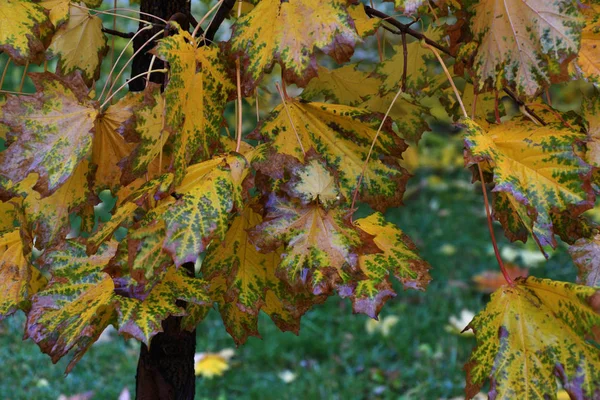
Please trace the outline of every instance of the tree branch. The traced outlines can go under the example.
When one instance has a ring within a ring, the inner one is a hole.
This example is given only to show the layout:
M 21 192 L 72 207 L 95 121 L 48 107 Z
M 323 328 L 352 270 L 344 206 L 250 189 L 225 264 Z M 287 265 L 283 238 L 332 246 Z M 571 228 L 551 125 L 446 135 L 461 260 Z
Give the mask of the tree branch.
M 122 32 L 115 30 L 107 28 L 102 28 L 102 32 L 116 36 L 122 37 L 123 38 L 130 39 L 136 34 L 133 32 Z
M 210 43 L 213 41 L 217 31 L 224 20 L 230 12 L 235 4 L 237 0 L 224 0 L 223 2 L 217 11 L 213 19 L 207 29 L 205 36 L 206 42 Z
M 394 31 L 386 29 L 396 34 L 402 34 L 404 37 L 406 34 L 423 41 L 429 45 L 439 50 L 452 57 L 457 57 L 450 50 L 424 35 L 422 33 L 410 28 L 410 25 L 404 24 L 392 17 L 369 6 L 364 5 L 365 11 L 369 17 L 376 17 L 381 19 L 398 29 L 398 31 Z M 545 121 L 540 117 L 530 108 L 508 87 L 503 87 L 503 91 L 514 101 L 521 107 L 522 107 L 543 126 L 547 125 Z

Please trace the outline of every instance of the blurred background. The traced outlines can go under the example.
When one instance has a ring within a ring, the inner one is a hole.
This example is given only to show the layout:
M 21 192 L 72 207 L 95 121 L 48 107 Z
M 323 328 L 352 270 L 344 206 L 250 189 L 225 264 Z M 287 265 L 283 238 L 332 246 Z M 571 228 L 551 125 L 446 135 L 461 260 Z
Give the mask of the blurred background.
M 310 311 L 302 320 L 300 335 L 281 333 L 264 314 L 259 325 L 262 338 L 252 338 L 238 349 L 224 329 L 218 312 L 214 309 L 197 329 L 197 399 L 462 399 L 464 380 L 463 368 L 475 343 L 472 334 L 460 332 L 485 305 L 491 292 L 504 283 L 497 266 L 489 236 L 480 185 L 471 183 L 471 173 L 463 167 L 461 137 L 449 127 L 451 119 L 437 98 L 431 98 L 430 115 L 424 116 L 430 127 L 417 146 L 411 146 L 405 155 L 406 166 L 414 176 L 409 182 L 404 207 L 388 210 L 386 217 L 404 230 L 415 242 L 422 257 L 431 264 L 433 279 L 426 292 L 406 291 L 396 284 L 398 296 L 387 303 L 377 322 L 363 315 L 353 315 L 350 302 L 335 297 Z M 32 341 L 22 341 L 24 314 L 20 313 L 0 323 L 0 399 L 134 399 L 136 366 L 140 343 L 134 340 L 125 340 L 112 329 L 107 330 L 67 377 L 63 375 L 69 356 L 54 366 Z M 501 253 L 516 276 L 528 274 L 560 280 L 575 281 L 576 270 L 563 244 L 546 259 L 531 239 L 528 243 L 509 243 L 497 223 L 495 227 Z M 6 55 L 0 55 L 0 73 L 7 70 L 2 89 L 27 92 L 34 90 L 22 66 L 7 65 Z M 114 45 L 114 56 L 105 58 L 102 75 L 105 80 L 114 64 L 119 72 L 132 54 L 127 39 L 108 37 L 109 45 Z M 551 88 L 554 105 L 567 111 L 578 107 L 577 89 L 564 85 Z M 355 58 L 367 66 L 378 61 L 377 42 L 370 37 L 356 52 Z M 251 132 L 257 124 L 254 106 L 251 100 L 244 108 L 244 131 Z M 114 199 L 105 192 L 98 207 L 98 218 L 108 220 Z M 269 83 L 260 98 L 261 109 L 279 101 Z M 136 31 L 138 22 L 120 18 L 116 25 L 120 31 Z M 388 35 L 383 44 L 384 54 L 392 55 L 398 40 Z M 194 1 L 194 14 L 198 20 L 211 5 Z M 231 103 L 226 115 L 230 125 L 234 127 L 234 107 Z M 227 20 L 220 30 L 221 39 L 226 39 L 230 32 Z M 376 8 L 393 13 L 393 4 L 383 3 Z M 118 88 L 129 75 L 127 68 L 115 83 Z M 510 116 L 512 104 L 504 98 L 503 109 Z M 101 15 L 107 27 L 112 27 L 112 16 Z M 43 66 L 29 66 L 28 72 L 43 70 Z M 100 92 L 106 81 L 100 79 L 95 89 Z M 136 8 L 125 1 L 118 1 L 118 6 Z M 431 65 L 431 74 L 440 73 L 439 66 Z M 50 60 L 47 67 L 53 71 L 56 61 Z M 76 232 L 78 221 L 74 216 L 73 227 Z M 124 48 L 124 56 L 114 63 Z M 290 94 L 301 92 L 289 87 Z

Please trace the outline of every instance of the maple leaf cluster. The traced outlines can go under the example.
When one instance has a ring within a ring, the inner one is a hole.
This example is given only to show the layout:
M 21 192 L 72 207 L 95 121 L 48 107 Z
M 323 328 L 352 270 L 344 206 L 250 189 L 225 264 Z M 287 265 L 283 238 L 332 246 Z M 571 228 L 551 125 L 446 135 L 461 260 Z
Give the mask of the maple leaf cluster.
M 298 332 L 302 315 L 334 294 L 351 300 L 354 311 L 376 318 L 384 303 L 395 295 L 392 276 L 408 289 L 426 290 L 430 267 L 401 228 L 385 220 L 386 209 L 400 206 L 409 176 L 401 157 L 409 145 L 415 146 L 431 120 L 455 125 L 465 139 L 465 164 L 493 188 L 493 214 L 512 241 L 533 237 L 544 253 L 559 245 L 557 237 L 568 244 L 581 272 L 579 285 L 534 278 L 510 280 L 496 291 L 486 309 L 470 323 L 479 344 L 467 365 L 467 395 L 472 397 L 487 380 L 491 380 L 491 397 L 555 396 L 555 374 L 574 399 L 600 397 L 600 351 L 591 341 L 600 342 L 598 228 L 581 214 L 594 206 L 599 180 L 599 60 L 593 44 L 600 41 L 597 5 L 567 1 L 394 1 L 395 8 L 409 16 L 433 16 L 438 20 L 415 29 L 356 1 L 261 0 L 249 6 L 233 21 L 231 38 L 223 44 L 211 43 L 169 21 L 169 35 L 162 35 L 150 53 L 167 65 L 164 86 L 147 82 L 142 92 L 130 92 L 114 102 L 116 92 L 98 94 L 93 88 L 108 48 L 101 20 L 93 9 L 102 2 L 0 0 L 0 47 L 17 65 L 58 58 L 56 71 L 30 74 L 36 92 L 0 97 L 0 133 L 7 144 L 0 159 L 0 318 L 21 309 L 27 313 L 26 334 L 56 361 L 73 350 L 69 371 L 109 324 L 148 345 L 168 316 L 182 316 L 182 327 L 192 331 L 215 304 L 236 344 L 258 335 L 258 313 L 263 310 L 281 330 Z M 281 72 L 281 97 L 249 135 L 242 135 L 242 97 L 252 100 L 259 91 L 268 93 L 275 65 Z M 589 83 L 580 115 L 572 116 L 540 101 L 550 84 L 573 79 Z M 392 56 L 379 62 L 349 62 L 355 51 L 385 29 L 400 37 Z M 111 220 L 96 224 L 95 209 L 104 190 L 117 197 Z M 227 104 L 237 99 L 238 128 L 232 140 L 224 115 Z M 522 111 L 511 115 L 497 100 L 503 89 Z M 453 74 L 434 70 L 436 62 L 454 62 Z M 70 235 L 73 215 L 81 218 L 82 235 Z M 373 210 L 362 218 L 353 219 L 359 203 Z M 289 97 L 285 89 L 292 83 L 303 89 L 298 97 Z

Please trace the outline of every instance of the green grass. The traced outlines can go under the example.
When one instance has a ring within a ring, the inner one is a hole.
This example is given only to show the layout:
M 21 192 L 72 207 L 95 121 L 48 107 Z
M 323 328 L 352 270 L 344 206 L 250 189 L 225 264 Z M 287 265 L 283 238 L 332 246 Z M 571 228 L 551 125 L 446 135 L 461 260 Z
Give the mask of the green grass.
M 488 297 L 477 292 L 470 284 L 471 277 L 481 271 L 498 268 L 491 249 L 484 213 L 483 201 L 478 185 L 468 185 L 468 173 L 442 176 L 444 182 L 460 182 L 447 188 L 426 187 L 408 199 L 405 207 L 389 211 L 387 217 L 400 226 L 417 243 L 421 254 L 432 266 L 432 281 L 427 292 L 404 291 L 396 285 L 400 294 L 383 308 L 382 316 L 395 315 L 401 319 L 386 338 L 380 334 L 368 335 L 365 329 L 366 316 L 352 314 L 350 303 L 335 297 L 303 317 L 300 336 L 279 332 L 266 316 L 260 319 L 261 339 L 253 338 L 237 350 L 230 369 L 223 376 L 209 380 L 197 378 L 197 398 L 254 399 L 434 399 L 461 396 L 464 378 L 462 369 L 474 344 L 473 337 L 461 337 L 446 332 L 444 328 L 450 316 L 459 314 L 463 308 L 478 311 L 484 307 Z M 5 399 L 55 399 L 61 394 L 71 395 L 93 390 L 97 399 L 115 399 L 126 385 L 133 394 L 138 343 L 117 337 L 111 341 L 95 344 L 66 378 L 63 373 L 68 360 L 61 360 L 56 366 L 30 341 L 21 341 L 24 316 L 20 314 L 0 323 L 0 398 Z M 233 341 L 225 332 L 217 312 L 213 310 L 198 329 L 198 351 L 218 351 L 226 347 L 234 347 Z M 535 275 L 573 281 L 575 271 L 566 252 L 559 249 L 548 262 L 530 272 Z M 290 370 L 298 376 L 293 382 L 286 384 L 277 375 L 284 370 Z M 524 247 L 509 244 L 498 225 L 496 232 L 500 246 Z M 427 176 L 421 173 L 411 181 L 414 186 Z M 451 255 L 441 250 L 452 246 L 457 252 Z

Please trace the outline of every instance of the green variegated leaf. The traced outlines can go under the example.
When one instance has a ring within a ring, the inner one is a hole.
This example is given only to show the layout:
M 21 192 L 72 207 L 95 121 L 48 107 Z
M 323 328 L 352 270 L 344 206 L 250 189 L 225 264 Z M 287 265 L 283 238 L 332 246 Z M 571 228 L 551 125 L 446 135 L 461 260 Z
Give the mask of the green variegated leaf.
M 375 213 L 367 217 L 355 221 L 356 226 L 367 233 L 374 236 L 373 240 L 382 253 L 359 255 L 359 267 L 368 279 L 358 281 L 356 287 L 351 295 L 354 311 L 364 313 L 373 318 L 377 318 L 378 313 L 388 298 L 396 296 L 389 281 L 390 274 L 394 276 L 401 282 L 405 288 L 424 290 L 431 279 L 428 271 L 431 267 L 416 253 L 416 247 L 407 235 L 402 232 L 398 227 L 391 223 L 387 222 L 381 213 Z
M 12 314 L 19 309 L 23 309 L 30 297 L 41 289 L 46 285 L 47 280 L 29 261 L 29 256 L 24 253 L 24 246 L 18 229 L 14 229 L 0 234 L 0 320 Z
M 83 78 L 88 86 L 98 79 L 102 60 L 108 51 L 107 40 L 102 30 L 102 20 L 97 16 L 92 14 L 84 8 L 71 4 L 69 11 L 69 20 L 60 27 L 54 35 L 48 50 L 51 55 L 60 57 L 57 70 L 62 75 L 67 75 L 75 71 L 81 71 Z
M 380 124 L 382 116 L 359 108 L 321 103 L 308 103 L 293 99 L 288 99 L 287 104 L 290 114 L 288 118 L 283 105 L 278 106 L 257 130 L 263 136 L 270 140 L 274 149 L 279 153 L 294 157 L 304 163 L 304 153 L 314 148 L 327 162 L 328 166 L 338 172 L 341 193 L 350 201 L 357 186 L 360 175 L 364 172 L 361 191 L 362 199 L 374 208 L 383 210 L 388 206 L 400 204 L 408 173 L 398 165 L 397 160 L 407 146 L 391 129 L 391 124 L 385 123 L 379 135 L 367 167 L 363 169 L 367 154 Z
M 123 240 L 122 245 L 126 246 L 128 257 L 127 262 L 131 277 L 140 285 L 150 287 L 160 279 L 163 273 L 173 262 L 169 254 L 164 251 L 163 246 L 166 236 L 166 230 L 164 221 L 160 220 L 151 223 L 147 223 L 135 228 L 131 228 L 127 237 Z
M 83 158 L 88 155 L 92 144 L 92 132 L 95 119 L 98 113 L 87 96 L 87 91 L 80 77 L 76 75 L 68 79 L 62 79 L 50 73 L 30 75 L 38 91 L 34 96 L 9 96 L 2 110 L 2 118 L 0 122 L 8 125 L 11 129 L 9 141 L 15 140 L 6 150 L 0 153 L 0 174 L 14 183 L 19 183 L 30 173 L 36 173 L 40 176 L 34 189 L 46 196 L 56 191 L 73 173 Z
M 36 63 L 42 61 L 44 55 L 46 42 L 52 32 L 52 24 L 45 13 L 43 7 L 28 0 L 0 0 L 0 51 L 4 51 L 8 53 L 11 58 L 20 64 L 25 64 L 28 60 Z
M 302 98 L 308 100 L 316 100 L 319 95 L 323 96 L 326 100 L 331 100 L 337 103 L 354 106 L 377 94 L 381 83 L 379 79 L 371 76 L 367 73 L 357 69 L 358 65 L 354 64 L 349 64 L 340 68 L 332 70 L 321 66 L 318 67 L 317 76 L 311 80 L 302 93 Z
M 27 317 L 25 337 L 34 340 L 43 352 L 51 356 L 55 363 L 73 348 L 74 354 L 65 371 L 68 373 L 97 339 L 105 328 L 115 320 L 115 312 L 113 303 L 114 291 L 113 281 L 109 275 L 102 271 L 116 252 L 117 243 L 113 241 L 101 247 L 96 255 L 88 257 L 84 245 L 73 241 L 66 241 L 60 249 L 44 255 L 44 268 L 51 270 L 52 277 L 47 287 L 33 296 L 31 309 Z
M 320 49 L 340 63 L 348 60 L 353 53 L 354 45 L 361 40 L 346 9 L 346 2 L 342 0 L 332 0 L 325 2 L 314 0 L 293 0 L 282 2 L 278 0 L 265 0 L 258 3 L 254 9 L 237 20 L 234 26 L 231 42 L 232 50 L 241 54 L 244 58 L 242 69 L 248 76 L 243 79 L 246 91 L 250 92 L 260 81 L 264 73 L 271 70 L 275 62 L 280 63 L 286 80 L 303 86 L 316 74 L 315 49 Z
M 534 222 L 531 229 L 526 221 L 523 226 L 529 230 L 533 230 L 534 237 L 541 246 L 551 245 L 556 248 L 551 213 L 567 211 L 577 215 L 594 206 L 594 197 L 589 182 L 590 167 L 577 156 L 574 149 L 578 142 L 586 139 L 584 135 L 557 125 L 537 126 L 531 123 L 515 121 L 494 126 L 488 133 L 473 121 L 469 119 L 463 121 L 466 127 L 465 142 L 467 153 L 464 158 L 469 165 L 484 161 L 488 162 L 493 169 L 494 191 L 508 194 L 495 203 L 503 208 L 495 210 L 497 219 L 511 221 L 510 226 L 519 226 L 517 216 L 524 220 L 525 213 Z M 511 203 L 517 202 L 526 208 L 511 207 Z M 506 212 L 511 216 L 501 216 Z
M 177 267 L 186 262 L 195 262 L 199 255 L 213 238 L 222 239 L 226 233 L 231 212 L 235 204 L 241 202 L 241 181 L 236 181 L 235 169 L 231 167 L 237 160 L 236 155 L 228 158 L 218 157 L 189 167 L 187 173 L 182 182 L 174 191 L 181 197 L 165 211 L 161 218 L 165 221 L 167 230 L 167 237 L 164 244 L 164 249 L 171 254 Z
M 199 305 L 208 305 L 210 300 L 207 295 L 207 283 L 200 279 L 187 276 L 183 268 L 177 269 L 171 266 L 160 282 L 155 285 L 147 296 L 142 300 L 120 296 L 115 299 L 118 316 L 119 333 L 133 337 L 149 346 L 150 341 L 155 334 L 163 331 L 161 322 L 171 315 L 185 315 L 185 310 L 176 305 L 176 300 L 181 300 Z
M 355 250 L 363 244 L 359 233 L 349 223 L 342 210 L 338 209 L 326 210 L 318 204 L 311 204 L 305 207 L 293 202 L 286 202 L 274 197 L 269 200 L 265 221 L 250 231 L 252 241 L 263 251 L 273 251 L 282 245 L 286 245 L 279 268 L 291 286 L 298 283 L 309 286 L 314 294 L 327 293 L 340 282 L 348 280 L 357 268 L 357 258 Z
M 138 205 L 134 203 L 128 202 L 118 207 L 116 211 L 111 215 L 111 219 L 105 223 L 92 235 L 87 240 L 87 252 L 89 255 L 96 253 L 100 245 L 112 238 L 113 234 L 119 227 L 131 224 L 136 210 L 138 209 Z
M 490 399 L 533 398 L 556 398 L 558 378 L 572 398 L 591 400 L 600 397 L 600 350 L 587 340 L 600 341 L 600 291 L 595 288 L 531 277 L 518 279 L 514 286 L 505 285 L 496 291 L 487 307 L 476 316 L 466 329 L 473 329 L 478 343 L 466 367 L 467 375 L 466 393 L 468 400 L 478 393 L 484 383 L 490 380 Z
M 479 45 L 474 62 L 474 66 L 479 88 L 489 87 L 498 89 L 504 80 L 517 87 L 518 93 L 533 97 L 550 84 L 550 74 L 558 75 L 561 68 L 565 70 L 566 62 L 578 54 L 583 19 L 574 1 L 566 0 L 535 0 L 524 2 L 517 0 L 483 0 L 475 3 L 472 9 L 471 29 Z
M 170 66 L 169 82 L 164 93 L 166 104 L 166 123 L 170 129 L 178 132 L 173 142 L 173 165 L 176 183 L 180 182 L 185 172 L 185 167 L 193 159 L 202 161 L 212 157 L 220 144 L 220 128 L 223 110 L 229 93 L 234 87 L 226 73 L 218 48 L 210 46 L 197 47 L 196 42 L 187 31 L 160 40 L 154 52 L 160 58 L 168 62 Z

